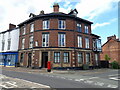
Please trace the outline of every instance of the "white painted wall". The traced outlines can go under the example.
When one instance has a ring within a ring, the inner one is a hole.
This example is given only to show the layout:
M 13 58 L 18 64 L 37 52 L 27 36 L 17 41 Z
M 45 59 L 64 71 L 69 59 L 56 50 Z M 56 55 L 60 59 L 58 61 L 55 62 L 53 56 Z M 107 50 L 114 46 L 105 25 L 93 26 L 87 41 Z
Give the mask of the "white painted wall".
M 3 37 L 3 33 L 0 33 L 0 52 L 5 52 L 14 51 L 18 51 L 19 37 L 19 29 L 17 28 L 13 29 L 12 31 L 8 31 L 4 33 L 5 38 L 4 36 L 5 40 L 4 38 L 5 41 L 5 44 L 4 51 L 2 51 L 2 43 Z M 8 50 L 8 44 L 9 32 L 10 32 L 11 41 L 10 50 Z

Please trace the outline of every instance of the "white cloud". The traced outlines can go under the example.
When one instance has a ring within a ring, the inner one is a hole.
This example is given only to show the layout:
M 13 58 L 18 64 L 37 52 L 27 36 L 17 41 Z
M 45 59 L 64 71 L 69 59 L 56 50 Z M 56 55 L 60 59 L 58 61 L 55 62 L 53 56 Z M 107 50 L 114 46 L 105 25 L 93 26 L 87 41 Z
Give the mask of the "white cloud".
M 114 18 L 109 21 L 109 22 L 97 23 L 93 25 L 92 26 L 92 30 L 96 29 L 96 28 L 105 26 L 110 24 L 118 20 L 116 19 L 118 18 Z
M 97 16 L 109 10 L 111 10 L 115 8 L 112 6 L 114 2 L 118 2 L 120 0 L 82 0 L 75 6 L 79 12 L 78 16 L 82 17 L 83 18 L 87 17 L 89 21 L 89 19 L 92 19 Z
M 93 27 L 92 25 L 92 30 L 96 29 L 94 28 L 105 26 L 111 24 L 109 22 L 106 22 L 102 23 L 96 23 Z
M 77 9 L 79 13 L 78 16 L 83 17 L 81 18 L 88 17 L 88 19 L 93 19 L 93 18 L 101 13 L 102 13 L 112 8 L 110 4 L 119 0 L 0 0 L 0 13 L 1 11 L 0 18 L 0 32 L 5 30 L 8 29 L 8 24 L 11 23 L 16 24 L 16 25 L 24 21 L 29 18 L 29 13 L 32 13 L 30 12 L 37 14 L 39 14 L 41 10 L 44 10 L 45 13 L 49 13 L 54 11 L 53 10 L 52 6 L 54 2 L 65 2 L 64 7 L 67 7 L 67 9 L 66 9 L 61 6 L 60 7 L 60 11 L 66 13 L 67 13 L 74 7 Z M 76 2 L 78 3 L 74 6 L 72 5 L 72 2 Z

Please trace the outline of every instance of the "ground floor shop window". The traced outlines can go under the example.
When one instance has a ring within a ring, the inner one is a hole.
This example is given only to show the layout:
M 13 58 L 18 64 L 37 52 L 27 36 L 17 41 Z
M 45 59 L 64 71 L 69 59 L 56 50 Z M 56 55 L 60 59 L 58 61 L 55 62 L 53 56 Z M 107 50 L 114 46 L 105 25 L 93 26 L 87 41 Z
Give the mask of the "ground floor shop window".
M 90 53 L 86 53 L 86 64 L 90 64 Z
M 54 63 L 60 63 L 60 52 L 54 52 Z
M 3 55 L 0 55 L 0 65 L 3 65 L 4 61 Z
M 78 52 L 78 63 L 81 64 L 83 63 L 83 54 L 80 52 Z
M 64 58 L 64 63 L 69 63 L 69 53 L 68 52 L 64 52 L 63 58 L 64 56 L 63 60 Z

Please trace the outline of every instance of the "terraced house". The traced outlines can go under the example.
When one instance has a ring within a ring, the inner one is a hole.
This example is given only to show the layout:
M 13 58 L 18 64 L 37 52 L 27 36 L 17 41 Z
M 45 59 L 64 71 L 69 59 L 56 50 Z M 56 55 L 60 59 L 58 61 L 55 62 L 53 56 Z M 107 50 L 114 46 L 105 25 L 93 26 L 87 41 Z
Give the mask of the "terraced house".
M 9 24 L 9 29 L 5 31 L 1 32 L 0 33 L 0 65 L 5 66 L 15 66 L 16 64 L 17 62 L 18 64 L 18 51 L 19 37 L 19 28 L 17 27 L 16 29 L 16 25 L 13 24 Z
M 45 14 L 43 10 L 41 11 L 39 15 L 36 15 L 32 13 L 30 14 L 30 18 L 27 20 L 23 22 L 18 25 L 20 29 L 19 52 L 19 61 L 21 66 L 27 67 L 42 68 L 46 68 L 47 66 L 47 62 L 51 60 L 51 64 L 52 68 L 80 68 L 85 64 L 89 65 L 90 67 L 93 66 L 98 66 L 99 64 L 99 53 L 101 50 L 101 40 L 99 39 L 100 37 L 96 35 L 91 33 L 91 24 L 93 24 L 93 23 L 87 20 L 77 17 L 78 12 L 76 9 L 72 10 L 67 14 L 63 13 L 64 12 L 59 12 L 59 6 L 58 4 L 54 4 L 53 7 L 53 12 L 51 13 Z

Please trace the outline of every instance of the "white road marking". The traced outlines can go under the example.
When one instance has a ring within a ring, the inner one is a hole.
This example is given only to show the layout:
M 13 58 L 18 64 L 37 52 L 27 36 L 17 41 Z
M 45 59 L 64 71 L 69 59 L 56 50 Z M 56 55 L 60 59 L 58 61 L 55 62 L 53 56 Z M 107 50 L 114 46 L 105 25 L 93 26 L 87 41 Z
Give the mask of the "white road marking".
M 90 84 L 94 82 L 95 81 L 90 81 L 88 80 L 83 82 L 86 83 Z
M 87 78 L 90 79 L 95 79 L 100 77 L 90 77 L 92 78 Z
M 111 77 L 108 79 L 114 80 L 118 80 L 116 81 L 120 80 L 118 77 Z
M 22 79 L 14 78 L 20 80 L 30 83 L 31 83 L 42 86 L 48 88 L 50 88 L 50 86 L 45 85 L 33 82 Z
M 114 85 L 109 85 L 106 87 L 113 88 L 118 88 L 118 86 Z
M 119 76 L 120 74 L 114 74 L 112 75 L 107 75 L 111 77 L 114 76 Z
M 105 84 L 101 82 L 96 82 L 95 85 L 103 86 Z
M 10 83 L 12 82 L 4 82 L 11 85 L 17 87 L 17 85 L 14 85 L 17 83 L 15 82 Z

